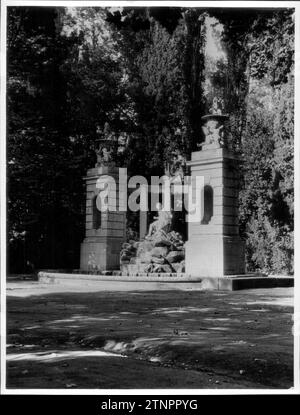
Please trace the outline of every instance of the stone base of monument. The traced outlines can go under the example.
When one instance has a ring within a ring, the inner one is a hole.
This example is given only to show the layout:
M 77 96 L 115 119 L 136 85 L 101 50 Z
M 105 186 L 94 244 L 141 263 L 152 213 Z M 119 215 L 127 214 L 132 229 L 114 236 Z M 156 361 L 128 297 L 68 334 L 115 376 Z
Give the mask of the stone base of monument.
M 51 270 L 39 271 L 38 277 L 39 282 L 49 284 L 56 284 L 64 286 L 82 288 L 84 289 L 89 288 L 101 291 L 141 291 L 164 290 L 221 290 L 228 291 L 259 288 L 294 287 L 294 278 L 282 276 L 275 277 L 271 276 L 264 276 L 261 274 L 251 274 L 231 276 L 226 276 L 217 278 L 209 277 L 198 277 L 192 276 L 182 273 L 178 274 L 174 273 L 149 273 L 123 274 L 117 271 L 107 271 L 100 274 L 92 274 L 84 273 L 79 270 L 73 272 L 63 272 Z
M 217 277 L 221 278 L 225 276 L 245 275 L 245 255 L 244 242 L 239 236 L 209 235 L 192 235 L 189 241 L 186 242 L 186 261 L 187 267 L 186 271 L 192 275 L 201 275 L 214 278 Z

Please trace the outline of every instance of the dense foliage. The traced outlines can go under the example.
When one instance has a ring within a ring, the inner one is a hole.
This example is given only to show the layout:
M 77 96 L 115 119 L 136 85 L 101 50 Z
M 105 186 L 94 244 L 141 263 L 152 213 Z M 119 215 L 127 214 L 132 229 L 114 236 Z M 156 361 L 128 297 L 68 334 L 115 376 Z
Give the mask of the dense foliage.
M 240 196 L 241 230 L 247 242 L 248 269 L 259 269 L 270 272 L 292 272 L 293 232 L 293 13 L 288 9 L 263 12 L 253 10 L 162 8 L 85 8 L 67 9 L 14 7 L 8 10 L 8 205 L 10 270 L 14 272 L 24 270 L 28 260 L 38 267 L 78 267 L 80 243 L 83 237 L 85 197 L 82 176 L 95 162 L 94 149 L 107 121 L 113 133 L 128 138 L 127 146 L 120 162 L 126 164 L 130 173 L 146 175 L 163 174 L 166 165 L 178 150 L 186 159 L 202 140 L 201 115 L 205 115 L 214 93 L 223 96 L 230 119 L 228 133 L 232 146 L 244 157 L 243 176 L 243 189 Z M 213 60 L 205 53 L 207 18 L 214 18 L 223 28 L 215 33 L 227 57 Z
M 54 9 L 31 9 L 15 8 L 8 11 L 8 136 L 7 142 L 8 162 L 8 218 L 9 258 L 12 271 L 25 269 L 27 260 L 48 267 L 69 262 L 73 251 L 78 251 L 76 244 L 80 241 L 72 236 L 76 234 L 76 229 L 82 220 L 78 207 L 83 187 L 73 174 L 76 158 L 76 149 L 70 138 L 65 116 L 68 92 L 65 77 L 60 67 L 74 44 L 73 40 L 61 37 L 57 31 L 58 15 Z
M 252 32 L 248 34 L 249 62 L 249 70 L 251 78 L 247 100 L 247 108 L 246 123 L 243 139 L 243 147 L 245 154 L 245 163 L 244 170 L 245 183 L 244 190 L 241 194 L 241 207 L 242 219 L 247 239 L 247 251 L 249 264 L 254 268 L 258 268 L 268 272 L 279 272 L 286 273 L 293 272 L 293 198 L 293 181 L 294 93 L 294 67 L 293 63 L 294 37 L 293 15 L 291 11 L 282 11 L 273 14 L 267 18 L 263 19 L 259 16 L 254 22 Z

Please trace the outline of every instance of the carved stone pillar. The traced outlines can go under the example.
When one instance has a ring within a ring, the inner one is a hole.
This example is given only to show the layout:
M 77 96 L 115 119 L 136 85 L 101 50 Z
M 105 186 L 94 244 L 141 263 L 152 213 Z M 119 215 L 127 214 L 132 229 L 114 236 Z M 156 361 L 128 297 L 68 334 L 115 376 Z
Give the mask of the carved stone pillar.
M 206 123 L 204 130 L 206 138 L 201 151 L 192 152 L 191 159 L 187 164 L 191 167 L 192 184 L 196 176 L 204 176 L 204 186 L 202 190 L 202 217 L 198 224 L 193 222 L 188 224 L 188 241 L 186 245 L 186 272 L 194 276 L 213 277 L 220 277 L 245 273 L 244 242 L 239 235 L 238 199 L 239 191 L 239 167 L 241 161 L 238 156 L 228 149 L 224 140 L 223 124 L 228 116 L 217 114 L 212 114 L 202 118 Z
M 85 238 L 81 246 L 80 269 L 87 271 L 117 270 L 120 266 L 119 258 L 122 244 L 126 238 L 126 211 L 119 211 L 120 203 L 119 197 L 123 190 L 119 188 L 119 168 L 108 166 L 103 166 L 89 169 L 85 178 L 86 184 L 86 223 Z M 108 206 L 112 205 L 117 207 L 116 211 L 101 212 L 97 205 L 97 197 L 100 189 L 96 187 L 100 179 L 104 179 L 108 176 L 115 180 L 117 193 L 108 195 Z
M 95 168 L 89 169 L 85 178 L 86 184 L 86 221 L 85 238 L 81 246 L 80 266 L 81 270 L 88 271 L 118 270 L 120 266 L 119 258 L 122 245 L 126 238 L 126 212 L 127 196 L 126 169 L 116 167 L 113 160 L 118 148 L 118 143 L 111 132 L 107 123 L 105 127 L 104 138 L 99 141 L 99 148 L 96 153 L 97 155 L 97 162 Z M 107 187 L 107 196 L 105 203 L 107 207 L 106 211 L 102 211 L 101 206 L 101 199 L 98 193 Z

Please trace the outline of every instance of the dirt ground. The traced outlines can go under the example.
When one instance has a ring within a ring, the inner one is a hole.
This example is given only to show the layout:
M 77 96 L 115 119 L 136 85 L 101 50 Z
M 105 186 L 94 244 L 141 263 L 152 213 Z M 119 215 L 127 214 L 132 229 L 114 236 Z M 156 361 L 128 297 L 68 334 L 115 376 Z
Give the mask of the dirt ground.
M 193 389 L 238 388 L 248 389 L 291 388 L 293 384 L 293 288 L 260 289 L 230 292 L 178 291 L 95 292 L 92 287 L 69 287 L 41 284 L 35 281 L 11 279 L 7 286 L 7 388 L 22 389 L 66 389 L 70 388 L 91 389 L 147 389 L 156 388 Z

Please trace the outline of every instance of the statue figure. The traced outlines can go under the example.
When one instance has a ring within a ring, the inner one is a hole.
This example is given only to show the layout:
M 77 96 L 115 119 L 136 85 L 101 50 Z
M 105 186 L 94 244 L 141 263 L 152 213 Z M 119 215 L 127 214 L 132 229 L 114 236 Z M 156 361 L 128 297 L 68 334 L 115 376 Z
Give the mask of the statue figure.
M 165 211 L 162 209 L 162 205 L 161 203 L 157 203 L 156 207 L 158 211 L 158 216 L 154 218 L 156 219 L 156 220 L 150 224 L 148 233 L 145 238 L 146 239 L 150 239 L 155 235 L 162 232 L 169 232 L 170 230 L 172 219 L 172 215 L 169 211 Z
M 208 121 L 207 121 L 206 125 L 202 127 L 203 131 L 205 135 L 205 144 L 216 144 L 222 146 L 224 145 L 224 126 L 223 124 L 219 125 L 220 124 L 218 120 L 210 120 Z
M 223 113 L 224 107 L 224 103 L 223 99 L 218 98 L 214 96 L 212 106 L 209 110 L 210 114 L 203 116 L 201 120 L 205 120 L 205 124 L 202 128 L 205 136 L 205 142 L 199 145 L 202 147 L 210 146 L 211 144 L 213 148 L 225 147 L 224 132 L 224 122 L 228 119 L 228 115 Z
M 172 158 L 170 162 L 166 163 L 165 169 L 165 173 L 166 175 L 174 178 L 179 176 L 183 180 L 186 163 L 186 162 L 184 158 L 180 153 L 178 150 L 172 153 Z
M 112 161 L 111 154 L 113 153 L 113 149 L 106 148 L 109 146 L 105 146 L 105 142 L 103 146 L 103 143 L 101 146 L 101 143 L 99 147 L 96 151 L 97 159 L 97 164 L 95 164 L 99 167 L 105 165 L 105 166 L 111 163 Z
M 96 151 L 97 160 L 96 167 L 105 166 L 113 164 L 113 155 L 115 154 L 117 147 L 117 141 L 115 136 L 111 131 L 111 130 L 109 125 L 107 121 L 104 126 L 103 133 L 102 131 L 103 138 L 99 140 L 99 147 Z M 102 130 L 97 131 L 100 133 L 101 131 Z
M 216 97 L 214 97 L 213 100 L 212 106 L 209 111 L 212 114 L 218 115 L 222 115 L 224 108 L 224 103 L 223 99 Z

